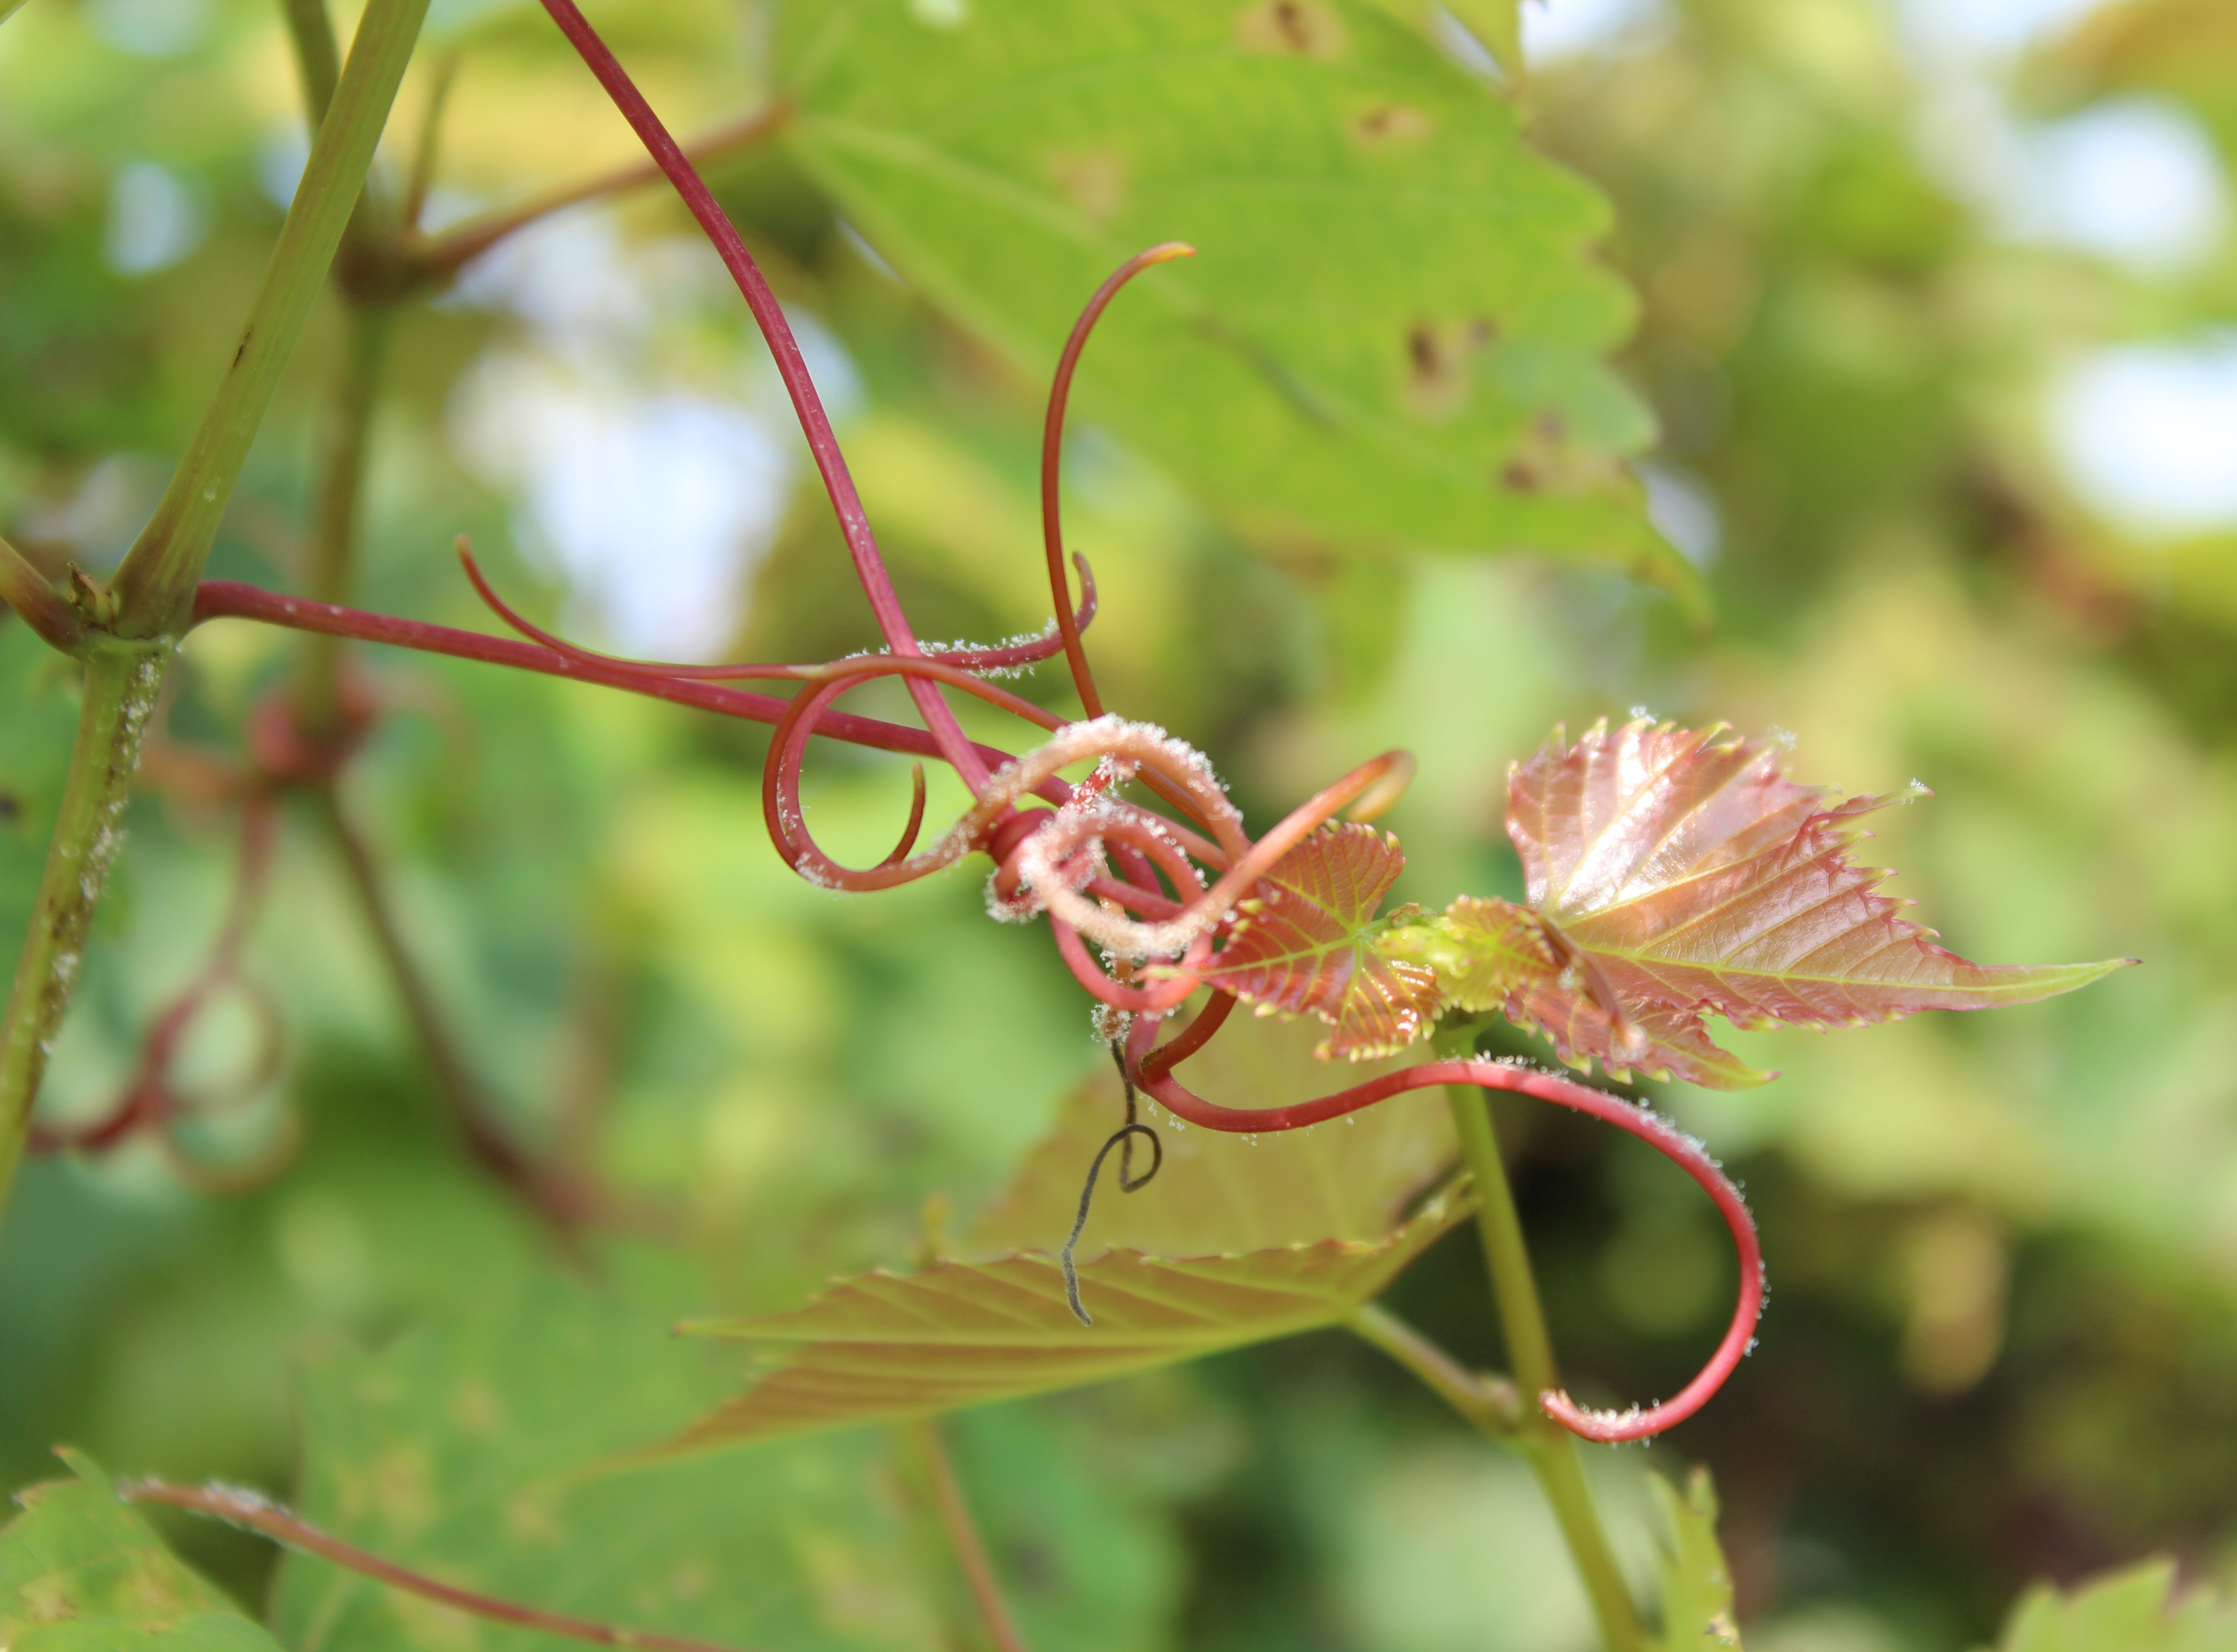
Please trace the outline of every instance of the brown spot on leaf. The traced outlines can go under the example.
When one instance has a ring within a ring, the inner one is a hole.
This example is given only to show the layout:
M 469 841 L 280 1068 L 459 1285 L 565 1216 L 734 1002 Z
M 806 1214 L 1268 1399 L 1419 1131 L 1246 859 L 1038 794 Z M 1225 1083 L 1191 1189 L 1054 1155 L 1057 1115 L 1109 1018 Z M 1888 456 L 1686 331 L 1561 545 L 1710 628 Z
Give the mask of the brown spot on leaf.
M 1545 407 L 1531 417 L 1509 451 L 1498 475 L 1508 489 L 1523 492 L 1544 492 L 1567 499 L 1620 492 L 1627 485 L 1622 466 L 1611 455 L 1577 445 L 1566 413 Z
M 12 793 L 0 791 L 0 824 L 12 824 L 20 819 L 22 813 L 22 805 L 19 799 Z
M 1046 170 L 1058 190 L 1090 218 L 1099 223 L 1108 223 L 1121 212 L 1127 198 L 1127 165 L 1125 156 L 1114 149 L 1053 150 L 1045 159 Z
M 1338 16 L 1321 0 L 1257 0 L 1237 15 L 1235 35 L 1237 44 L 1250 51 L 1279 53 L 1331 61 L 1343 56 L 1348 48 L 1348 35 Z
M 1015 1579 L 1018 1589 L 1024 1594 L 1046 1597 L 1060 1595 L 1066 1582 L 1059 1555 L 1051 1543 L 1038 1536 L 1015 1535 L 1004 1545 L 1009 1575 Z
M 1428 139 L 1435 131 L 1435 121 L 1425 111 L 1409 105 L 1396 102 L 1378 105 L 1353 118 L 1349 126 L 1355 141 L 1369 149 L 1415 143 Z
M 1411 415 L 1428 422 L 1442 422 L 1462 411 L 1474 393 L 1473 360 L 1490 341 L 1493 329 L 1481 320 L 1459 322 L 1417 321 L 1406 331 L 1400 402 Z

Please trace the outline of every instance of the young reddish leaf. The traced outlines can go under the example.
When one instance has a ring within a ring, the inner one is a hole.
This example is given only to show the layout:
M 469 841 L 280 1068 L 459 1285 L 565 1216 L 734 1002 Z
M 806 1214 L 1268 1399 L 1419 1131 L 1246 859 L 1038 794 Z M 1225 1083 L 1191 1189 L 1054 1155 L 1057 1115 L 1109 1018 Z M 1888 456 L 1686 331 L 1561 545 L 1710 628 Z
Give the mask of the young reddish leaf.
M 1924 1008 L 1977 1009 L 2025 1002 L 2076 988 L 2135 960 L 2043 967 L 1981 967 L 1933 943 L 1935 932 L 1896 915 L 1907 903 L 1874 892 L 1888 872 L 1852 863 L 1859 816 L 1924 791 L 1829 803 L 1827 792 L 1790 781 L 1774 748 L 1717 727 L 1696 732 L 1640 719 L 1611 733 L 1603 722 L 1571 746 L 1561 736 L 1510 773 L 1508 828 L 1524 863 L 1529 900 L 1557 948 L 1575 955 L 1556 989 L 1533 983 L 1517 1017 L 1556 1034 L 1567 1058 L 1596 1054 L 1612 1067 L 1662 1061 L 1680 1076 L 1722 1087 L 1760 1080 L 1709 1045 L 1700 1017 L 1713 1011 L 1745 1028 L 1783 1023 L 1821 1028 L 1894 1020 Z M 1607 1014 L 1609 996 L 1624 1007 L 1627 1027 Z
M 1072 1315 L 1056 1261 L 1044 1254 L 1020 1254 L 987 1264 L 945 1262 L 914 1275 L 876 1272 L 842 1282 L 802 1309 L 767 1318 L 685 1327 L 701 1333 L 795 1345 L 773 1371 L 655 1454 L 673 1456 L 828 1428 L 918 1416 L 1091 1384 L 1341 1322 L 1376 1295 L 1430 1242 L 1470 1213 L 1474 1202 L 1462 1190 L 1447 1189 L 1382 1243 L 1335 1240 L 1191 1260 L 1162 1261 L 1119 1249 L 1079 1268 L 1081 1290 L 1096 1313 L 1092 1329 Z
M 1377 943 L 1394 955 L 1432 968 L 1446 1008 L 1467 1011 L 1501 1010 L 1515 1023 L 1547 1034 L 1563 1061 L 1583 1069 L 1599 1054 L 1613 1077 L 1627 1080 L 1633 1067 L 1655 1078 L 1678 1078 L 1709 1087 L 1736 1088 L 1765 1082 L 1767 1077 L 1712 1045 L 1696 1015 L 1677 1014 L 1659 1004 L 1627 1008 L 1624 1027 L 1616 1028 L 1605 999 L 1614 1000 L 1614 988 L 1535 913 L 1502 900 L 1462 896 L 1435 920 L 1395 928 Z
M 1361 824 L 1338 823 L 1309 836 L 1275 863 L 1251 897 L 1238 904 L 1241 920 L 1202 978 L 1257 1008 L 1259 1013 L 1310 1013 L 1336 1029 L 1316 1054 L 1356 1061 L 1393 1054 L 1415 1040 L 1440 1007 L 1437 984 L 1430 969 L 1389 956 L 1377 946 L 1376 909 L 1404 863 L 1396 839 Z
M 1763 1085 L 1777 1074 L 1753 1068 L 1711 1041 L 1699 1012 L 1681 1010 L 1665 1004 L 1626 1005 L 1624 1027 L 1618 1028 L 1606 1006 L 1576 985 L 1557 978 L 1527 981 L 1499 1006 L 1516 1025 L 1541 1033 L 1551 1040 L 1561 1061 L 1585 1072 L 1596 1056 L 1612 1080 L 1629 1081 L 1634 1070 L 1653 1079 L 1674 1079 L 1711 1089 L 1740 1089 Z

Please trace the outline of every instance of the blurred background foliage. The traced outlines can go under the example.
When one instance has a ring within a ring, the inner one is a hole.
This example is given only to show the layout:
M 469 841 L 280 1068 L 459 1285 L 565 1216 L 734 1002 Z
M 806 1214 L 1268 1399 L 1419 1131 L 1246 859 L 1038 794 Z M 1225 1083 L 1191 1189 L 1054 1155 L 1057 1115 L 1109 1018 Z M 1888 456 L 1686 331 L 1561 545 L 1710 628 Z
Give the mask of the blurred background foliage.
M 1742 1054 L 1786 1075 L 1759 1093 L 1660 1095 L 1748 1183 L 1776 1291 L 1759 1348 L 1726 1392 L 1653 1457 L 1715 1468 L 1750 1646 L 1819 1652 L 1963 1648 L 1987 1641 L 2021 1586 L 2148 1553 L 2237 1576 L 2237 23 L 2221 0 L 1561 0 L 1524 8 L 1528 142 L 1607 196 L 1547 173 L 1637 307 L 1585 272 L 1564 314 L 1590 349 L 1615 349 L 1576 422 L 1613 455 L 1660 431 L 1639 466 L 1655 524 L 1697 572 L 1714 618 L 1591 558 L 1434 549 L 1448 502 L 1424 505 L 1383 474 L 1393 525 L 1379 544 L 1271 516 L 1256 489 L 1197 472 L 1186 359 L 1156 326 L 1155 273 L 1097 344 L 1082 380 L 1070 538 L 1092 558 L 1103 594 L 1090 644 L 1108 699 L 1211 751 L 1255 820 L 1387 744 L 1417 752 L 1421 776 L 1389 819 L 1410 862 L 1398 895 L 1514 895 L 1503 772 L 1560 722 L 1655 713 L 1792 731 L 1800 776 L 1939 796 L 1884 821 L 1880 849 L 1943 935 L 1991 962 L 2137 955 L 2146 962 L 2071 1000 L 1820 1038 L 1745 1035 Z M 148 1145 L 33 1163 L 0 1233 L 0 1477 L 46 1478 L 68 1439 L 119 1470 L 294 1485 L 308 1438 L 310 1498 L 373 1542 L 501 1524 L 532 1553 L 547 1512 L 470 1491 L 670 1427 L 736 1374 L 661 1332 L 682 1312 L 766 1312 L 795 1304 L 828 1274 L 907 1262 L 928 1202 L 967 1223 L 1103 1058 L 1044 938 L 986 922 L 976 881 L 841 900 L 791 878 L 768 849 L 757 799 L 761 734 L 675 709 L 478 668 L 366 651 L 386 715 L 346 791 L 478 1081 L 513 1127 L 617 1191 L 592 1285 L 459 1150 L 327 841 L 304 818 L 284 833 L 247 971 L 284 1005 L 279 1074 L 192 1128 L 196 1163 L 253 1161 L 293 1117 L 301 1146 L 278 1178 L 244 1193 L 187 1186 Z M 872 640 L 781 394 L 711 257 L 670 199 L 647 191 L 571 212 L 504 245 L 397 327 L 375 420 L 360 601 L 371 608 L 481 624 L 446 547 L 470 531 L 505 587 L 601 645 L 691 657 L 822 657 Z M 1379 1356 L 1332 1335 L 971 1417 L 956 1429 L 966 1477 L 1036 1646 L 1569 1649 L 1589 1639 L 1551 1528 L 1522 1468 L 1464 1435 Z M 277 11 L 261 0 L 36 0 L 0 29 L 0 528 L 49 567 L 112 565 L 151 506 L 238 322 L 306 149 Z M 1046 613 L 1031 491 L 1040 393 L 1003 323 L 1070 306 L 1096 278 L 991 240 L 913 285 L 877 249 L 907 225 L 852 221 L 844 168 L 805 138 L 726 158 L 712 173 L 790 307 L 845 438 L 911 615 L 927 635 L 993 636 Z M 717 1458 L 618 1494 L 592 1512 L 611 1571 L 582 1583 L 584 1602 L 639 1618 L 706 1595 L 702 1629 L 777 1645 L 928 1646 L 960 1632 L 907 1453 L 848 1434 Z M 1668 1169 L 1592 1125 L 1503 1114 L 1560 1348 L 1587 1398 L 1669 1391 L 1706 1348 L 1730 1288 L 1713 1222 Z M 432 211 L 439 218 L 525 196 L 626 160 L 627 132 L 532 7 L 439 0 L 394 129 L 412 131 L 454 56 Z M 141 1028 L 193 975 L 234 878 L 234 823 L 188 785 L 151 787 L 42 1115 L 101 1113 L 129 1070 Z M 782 71 L 784 32 L 819 10 L 642 0 L 592 13 L 679 132 L 756 108 Z M 336 313 L 315 322 L 251 461 L 210 571 L 280 586 L 299 576 L 321 391 L 343 347 Z M 0 934 L 20 934 L 71 719 L 69 675 L 0 623 Z M 166 714 L 175 747 L 234 750 L 256 697 L 280 682 L 296 644 L 232 623 L 196 632 Z M 888 848 L 907 792 L 898 758 L 821 750 L 810 765 L 815 829 L 842 859 Z M 1495 1363 L 1471 1245 L 1459 1234 L 1401 1281 L 1396 1305 L 1470 1358 Z M 1276 228 L 1252 279 L 1342 306 L 1385 250 Z M 450 1643 L 290 1575 L 277 1621 L 294 1645 Z M 1581 550 L 1682 583 L 1668 551 L 1528 511 L 1492 537 Z M 220 1005 L 187 1053 L 188 1077 L 235 1095 L 258 1027 L 244 1004 Z M 230 1533 L 176 1529 L 182 1550 L 252 1601 L 270 1557 Z M 1607 1452 L 1594 1471 L 1635 1539 L 1641 1454 Z M 958 316 L 955 292 L 1016 276 L 1012 311 Z M 1107 180 L 1091 150 L 1062 180 L 1092 210 Z M 1337 518 L 1356 505 L 1305 465 L 1300 483 Z M 1435 25 L 1469 74 L 1496 75 L 1465 36 Z

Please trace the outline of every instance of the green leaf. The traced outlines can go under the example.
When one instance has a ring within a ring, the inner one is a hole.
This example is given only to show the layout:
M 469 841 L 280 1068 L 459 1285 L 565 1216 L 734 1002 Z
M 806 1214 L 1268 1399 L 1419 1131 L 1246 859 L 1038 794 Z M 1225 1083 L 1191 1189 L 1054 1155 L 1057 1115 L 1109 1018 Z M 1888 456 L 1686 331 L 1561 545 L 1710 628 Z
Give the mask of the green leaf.
M 1401 1226 L 1405 1208 L 1452 1167 L 1457 1154 L 1448 1107 L 1437 1091 L 1402 1093 L 1340 1122 L 1255 1138 L 1211 1130 L 1177 1128 L 1152 1105 L 1145 1115 L 1161 1133 L 1164 1165 L 1154 1180 L 1128 1194 L 1105 1182 L 1082 1236 L 1081 1256 L 1118 1246 L 1166 1259 L 1248 1252 L 1330 1239 L 1380 1244 Z M 1125 1114 L 1119 1084 L 1108 1068 L 1072 1094 L 1054 1131 L 1030 1154 L 1010 1190 L 967 1231 L 954 1253 L 981 1261 L 1018 1250 L 1054 1250 L 1072 1227 L 1085 1168 Z M 1236 1018 L 1187 1065 L 1190 1087 L 1227 1106 L 1281 1106 L 1380 1073 L 1382 1067 L 1333 1074 L 1310 1054 L 1310 1025 Z
M 1519 74 L 1524 67 L 1521 36 L 1521 0 L 1445 0 L 1444 8 L 1486 47 L 1510 76 Z
M 1395 928 L 1377 943 L 1381 952 L 1431 970 L 1446 1008 L 1474 1012 L 1497 1008 L 1526 980 L 1558 975 L 1561 965 L 1542 928 L 1528 910 L 1500 899 L 1461 896 L 1438 918 Z
M 371 1358 L 330 1350 L 308 1377 L 303 1407 L 307 1458 L 300 1508 L 307 1517 L 346 1540 L 441 1579 L 511 1600 L 609 1623 L 791 1652 L 929 1646 L 939 1639 L 907 1515 L 887 1493 L 885 1442 L 875 1435 L 795 1443 L 743 1457 L 617 1474 L 607 1466 L 617 1454 L 671 1432 L 732 1384 L 707 1351 L 669 1338 L 668 1317 L 549 1282 L 465 1324 L 414 1332 Z M 478 1652 L 549 1652 L 549 1638 L 454 1613 L 311 1558 L 290 1556 L 274 1596 L 274 1625 L 297 1652 L 392 1652 L 399 1646 L 472 1646 Z
M 2171 1560 L 2156 1559 L 2087 1582 L 2069 1594 L 2042 1583 L 2030 1589 L 2012 1612 L 1999 1645 L 2000 1652 L 2237 1652 L 2237 1610 L 2205 1589 L 2175 1598 L 2175 1567 Z
M 1404 864 L 1396 840 L 1361 824 L 1336 823 L 1313 833 L 1283 855 L 1237 907 L 1240 916 L 1229 939 L 1201 978 L 1266 1013 L 1311 1013 L 1336 1030 L 1317 1054 L 1356 1061 L 1394 1054 L 1415 1041 L 1438 1010 L 1437 984 L 1430 970 L 1386 955 L 1373 944 L 1386 925 L 1375 922 L 1381 902 Z
M 1122 260 L 1153 242 L 1185 240 L 1201 256 L 1146 276 L 1107 316 L 1081 376 L 1083 408 L 1180 476 L 1237 527 L 1287 542 L 1582 554 L 1690 592 L 1690 570 L 1645 522 L 1640 489 L 1621 461 L 1649 439 L 1649 417 L 1603 361 L 1633 327 L 1633 300 L 1586 251 L 1609 225 L 1602 199 L 1526 145 L 1521 120 L 1422 36 L 1367 0 L 1144 0 L 1116 12 L 1000 0 L 937 7 L 852 0 L 784 12 L 778 55 L 790 149 L 883 256 L 944 311 L 1043 378 L 1086 297 Z
M 173 1556 L 139 1510 L 119 1501 L 106 1474 L 82 1453 L 61 1452 L 79 1478 L 36 1485 L 16 1495 L 24 1510 L 0 1531 L 0 1645 L 16 1652 L 276 1652 L 276 1642 L 215 1588 Z
M 1440 10 L 1448 14 L 1480 43 L 1509 78 L 1521 75 L 1523 66 L 1521 39 L 1521 0 L 1450 0 L 1447 4 L 1422 3 L 1422 0 L 1376 0 L 1384 9 L 1427 30 L 1434 30 Z
M 1668 1527 L 1672 1542 L 1658 1556 L 1664 1623 L 1655 1644 L 1658 1652 L 1707 1652 L 1707 1649 L 1739 1648 L 1742 1643 L 1736 1627 L 1731 1575 L 1715 1534 L 1718 1503 L 1708 1470 L 1697 1467 L 1690 1475 L 1683 1496 L 1659 1474 L 1649 1473 L 1646 1479 Z
M 1337 1323 L 1378 1293 L 1432 1240 L 1469 1213 L 1469 1199 L 1448 1190 L 1382 1244 L 1341 1239 L 1191 1260 L 1163 1261 L 1118 1249 L 1079 1269 L 1081 1293 L 1097 1317 L 1092 1327 L 1072 1316 L 1058 1264 L 1047 1255 L 1020 1254 L 984 1265 L 947 1261 L 910 1276 L 881 1271 L 842 1282 L 801 1311 L 760 1318 L 697 1325 L 690 1331 L 786 1345 L 774 1370 L 664 1448 L 679 1454 L 867 1422 L 922 1415 L 1108 1380 Z

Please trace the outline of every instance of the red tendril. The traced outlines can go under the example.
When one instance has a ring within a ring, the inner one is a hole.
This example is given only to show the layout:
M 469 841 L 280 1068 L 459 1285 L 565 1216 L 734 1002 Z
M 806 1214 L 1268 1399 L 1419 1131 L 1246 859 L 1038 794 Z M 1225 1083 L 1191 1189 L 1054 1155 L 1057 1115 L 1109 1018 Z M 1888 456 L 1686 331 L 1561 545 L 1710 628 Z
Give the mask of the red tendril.
M 609 95 L 710 241 L 731 274 L 766 341 L 795 411 L 881 635 L 894 655 L 913 659 L 921 653 L 897 598 L 831 425 L 783 311 L 736 230 L 691 163 L 598 35 L 571 0 L 543 0 L 544 8 Z M 983 790 L 988 770 L 933 681 L 911 677 L 907 686 L 940 751 L 975 796 Z
M 787 678 L 821 668 L 792 664 L 759 663 L 693 665 L 618 657 L 587 649 L 536 625 L 500 598 L 482 573 L 467 536 L 461 534 L 454 545 L 465 572 L 485 604 L 509 627 L 542 646 L 569 659 L 649 678 L 696 682 Z M 1024 644 L 925 651 L 922 657 L 974 672 L 1008 671 L 1050 658 L 1065 647 L 1059 630 Z M 1083 587 L 1082 605 L 1072 622 L 1075 630 L 1084 631 L 1096 615 L 1099 598 L 1090 566 L 1083 555 L 1074 553 Z
M 1402 1092 L 1440 1085 L 1467 1085 L 1517 1092 L 1589 1114 L 1640 1138 L 1676 1164 L 1709 1195 L 1732 1235 L 1739 1262 L 1740 1285 L 1733 1317 L 1716 1351 L 1699 1374 L 1669 1401 L 1620 1411 L 1599 1411 L 1579 1406 L 1564 1391 L 1548 1390 L 1537 1398 L 1546 1414 L 1582 1437 L 1602 1442 L 1636 1440 L 1656 1435 L 1692 1416 L 1716 1392 L 1750 1350 L 1764 1299 L 1764 1272 L 1759 1235 L 1740 1193 L 1699 1144 L 1652 1113 L 1627 1100 L 1533 1068 L 1484 1060 L 1431 1061 L 1313 1100 L 1271 1108 L 1231 1108 L 1206 1101 L 1182 1087 L 1169 1073 L 1192 1048 L 1153 1063 L 1144 1059 L 1156 1037 L 1156 1023 L 1146 1017 L 1137 1021 L 1128 1039 L 1126 1057 L 1138 1086 L 1184 1121 L 1223 1132 L 1252 1133 L 1297 1129 L 1347 1114 Z M 1168 1048 L 1178 1049 L 1186 1032 Z
M 1076 321 L 1062 353 L 1052 384 L 1046 409 L 1041 459 L 1040 484 L 1045 550 L 1054 609 L 1063 646 L 1086 717 L 1103 716 L 1105 709 L 1091 677 L 1078 626 L 1066 624 L 1065 618 L 1071 607 L 1064 570 L 1059 482 L 1063 432 L 1071 384 L 1083 348 L 1102 313 L 1118 291 L 1138 272 L 1153 265 L 1196 254 L 1193 247 L 1176 241 L 1152 247 L 1128 260 L 1097 289 Z

